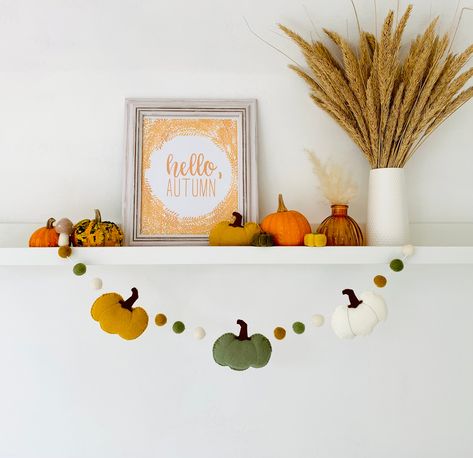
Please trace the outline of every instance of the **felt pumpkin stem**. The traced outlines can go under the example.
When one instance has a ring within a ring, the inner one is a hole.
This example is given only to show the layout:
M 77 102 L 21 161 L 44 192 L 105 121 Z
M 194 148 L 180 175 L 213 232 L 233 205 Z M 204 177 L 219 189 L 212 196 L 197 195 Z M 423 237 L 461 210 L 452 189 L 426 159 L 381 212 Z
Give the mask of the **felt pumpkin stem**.
M 241 327 L 240 332 L 238 338 L 238 340 L 242 341 L 246 340 L 250 340 L 248 336 L 248 327 L 246 322 L 238 318 L 237 323 Z
M 54 225 L 55 219 L 53 218 L 49 218 L 47 222 L 46 227 L 48 229 L 52 229 L 53 227 L 53 223 Z
M 346 295 L 349 297 L 350 303 L 348 306 L 348 308 L 357 308 L 363 301 L 358 299 L 356 295 L 352 289 L 344 289 L 342 292 L 342 294 Z
M 229 225 L 232 227 L 239 228 L 243 228 L 242 220 L 243 218 L 241 214 L 237 212 L 233 212 L 232 214 L 235 218 L 235 221 L 231 224 Z
M 121 306 L 126 309 L 130 311 L 132 311 L 132 308 L 134 304 L 138 298 L 138 292 L 137 288 L 133 287 L 131 290 L 132 292 L 131 296 L 126 300 L 124 301 L 120 301 Z
M 282 194 L 279 194 L 278 197 L 278 212 L 287 212 L 288 210 L 286 206 L 285 205 Z
M 101 214 L 99 210 L 97 209 L 95 209 L 95 220 L 97 223 L 101 223 L 102 219 L 101 221 Z

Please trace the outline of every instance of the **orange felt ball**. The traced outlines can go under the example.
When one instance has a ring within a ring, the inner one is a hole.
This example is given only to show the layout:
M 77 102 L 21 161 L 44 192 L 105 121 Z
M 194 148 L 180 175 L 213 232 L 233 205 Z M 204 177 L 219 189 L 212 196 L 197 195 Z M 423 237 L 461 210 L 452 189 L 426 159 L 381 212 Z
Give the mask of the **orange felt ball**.
M 262 230 L 272 235 L 276 245 L 289 246 L 296 246 L 304 244 L 304 236 L 311 232 L 311 227 L 304 215 L 296 211 L 287 209 L 284 203 L 281 193 L 279 196 L 279 204 L 277 212 L 269 215 L 264 218 L 260 225 Z
M 277 340 L 281 340 L 285 338 L 286 334 L 286 330 L 282 327 L 276 327 L 274 330 L 274 335 Z
M 380 288 L 383 288 L 387 283 L 387 279 L 382 275 L 376 275 L 373 280 L 376 286 Z
M 60 246 L 58 250 L 58 255 L 62 258 L 67 258 L 71 255 L 72 251 L 70 247 L 68 246 Z
M 163 313 L 158 313 L 155 318 L 155 324 L 158 326 L 163 326 L 167 323 L 167 319 L 166 315 L 162 314 Z

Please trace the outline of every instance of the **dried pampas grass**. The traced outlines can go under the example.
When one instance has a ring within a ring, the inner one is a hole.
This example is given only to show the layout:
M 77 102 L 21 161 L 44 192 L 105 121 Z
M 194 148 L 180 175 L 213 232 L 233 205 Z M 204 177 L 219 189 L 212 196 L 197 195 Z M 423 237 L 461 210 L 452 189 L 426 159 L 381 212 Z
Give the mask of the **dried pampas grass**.
M 353 180 L 351 174 L 339 164 L 330 159 L 323 163 L 313 151 L 307 151 L 308 157 L 312 164 L 314 174 L 318 177 L 320 189 L 325 197 L 331 205 L 339 204 L 340 205 L 347 205 L 356 197 L 358 190 L 358 186 Z
M 439 36 L 436 31 L 438 18 L 434 19 L 426 29 L 412 41 L 405 57 L 400 57 L 402 36 L 411 13 L 412 5 L 409 6 L 395 25 L 394 12 L 390 11 L 386 17 L 379 37 L 359 28 L 359 44 L 355 49 L 338 33 L 323 29 L 326 35 L 340 52 L 332 53 L 322 41 L 307 41 L 298 34 L 283 25 L 279 25 L 280 29 L 297 44 L 303 54 L 309 70 L 293 65 L 289 65 L 310 87 L 312 100 L 333 118 L 347 133 L 362 151 L 372 168 L 391 167 L 403 167 L 426 138 L 442 123 L 473 96 L 473 88 L 462 89 L 473 75 L 472 68 L 460 73 L 473 53 L 473 44 L 459 54 L 451 52 L 452 39 L 447 35 Z

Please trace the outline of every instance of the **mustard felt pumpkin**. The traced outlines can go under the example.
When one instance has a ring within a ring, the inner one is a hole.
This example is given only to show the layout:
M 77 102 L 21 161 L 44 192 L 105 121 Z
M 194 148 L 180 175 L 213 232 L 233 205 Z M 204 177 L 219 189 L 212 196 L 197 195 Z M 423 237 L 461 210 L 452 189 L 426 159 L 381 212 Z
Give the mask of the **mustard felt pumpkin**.
M 250 245 L 256 236 L 260 234 L 261 231 L 259 225 L 253 222 L 246 223 L 244 226 L 242 223 L 242 216 L 239 212 L 234 212 L 235 221 L 233 223 L 229 221 L 222 221 L 213 227 L 209 235 L 209 244 L 212 246 L 243 246 Z
M 138 290 L 132 287 L 132 294 L 127 300 L 123 300 L 122 296 L 114 292 L 101 295 L 93 304 L 91 310 L 92 319 L 99 322 L 102 329 L 106 332 L 112 334 L 117 334 L 121 337 L 127 340 L 133 340 L 140 336 L 145 330 L 148 324 L 148 316 L 146 311 L 140 307 L 132 308 L 138 297 Z
M 105 221 L 102 222 L 100 211 L 96 209 L 95 212 L 95 219 L 92 220 L 86 219 L 80 221 L 73 227 L 72 240 L 73 246 L 80 247 L 113 246 L 121 246 L 123 242 L 123 233 L 116 223 Z

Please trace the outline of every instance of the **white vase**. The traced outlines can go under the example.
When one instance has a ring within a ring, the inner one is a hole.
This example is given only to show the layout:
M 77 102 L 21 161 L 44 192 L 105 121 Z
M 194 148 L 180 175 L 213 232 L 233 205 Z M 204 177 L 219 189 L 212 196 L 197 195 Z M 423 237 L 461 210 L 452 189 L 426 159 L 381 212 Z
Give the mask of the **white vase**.
M 381 246 L 401 246 L 409 243 L 409 223 L 404 168 L 379 168 L 370 170 L 368 197 L 367 228 L 366 228 L 368 245 Z

